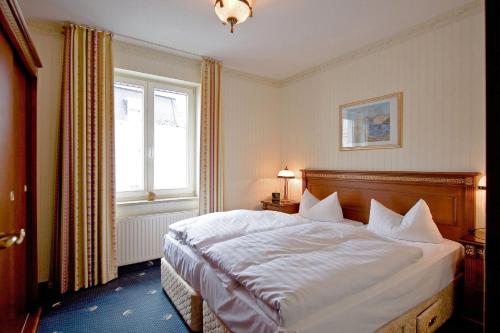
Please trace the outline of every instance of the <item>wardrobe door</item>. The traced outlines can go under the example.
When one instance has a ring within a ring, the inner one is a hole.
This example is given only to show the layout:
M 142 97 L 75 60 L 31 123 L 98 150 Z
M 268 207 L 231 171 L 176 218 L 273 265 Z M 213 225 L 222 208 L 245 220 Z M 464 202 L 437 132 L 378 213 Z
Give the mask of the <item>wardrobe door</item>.
M 0 172 L 0 277 L 1 281 L 0 302 L 0 332 L 21 332 L 27 317 L 27 250 L 25 238 L 27 228 L 26 224 L 27 206 L 25 187 L 27 183 L 26 142 L 26 79 L 23 67 L 18 61 L 3 32 L 0 32 Z

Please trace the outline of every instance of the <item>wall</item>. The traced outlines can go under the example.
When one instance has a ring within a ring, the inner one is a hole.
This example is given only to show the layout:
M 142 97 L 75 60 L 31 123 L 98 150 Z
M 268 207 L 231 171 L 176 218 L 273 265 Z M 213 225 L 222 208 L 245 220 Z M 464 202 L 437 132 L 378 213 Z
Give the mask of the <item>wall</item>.
M 180 56 L 167 53 L 161 50 L 133 44 L 116 39 L 113 41 L 114 63 L 115 67 L 134 71 L 144 73 L 166 77 L 171 79 L 175 79 L 197 83 L 201 83 L 201 64 L 200 60 Z
M 395 42 L 388 40 L 363 52 L 351 55 L 286 82 L 280 92 L 282 126 L 281 141 L 281 161 L 296 171 L 301 168 L 318 168 L 356 170 L 466 171 L 485 172 L 485 71 L 484 16 L 482 11 L 477 11 L 432 27 Z M 383 95 L 399 91 L 404 92 L 403 124 L 403 148 L 397 149 L 339 151 L 339 105 L 359 100 Z M 484 207 L 478 207 L 478 226 L 484 226 Z M 300 193 L 299 182 L 295 182 L 291 195 L 298 199 Z
M 223 119 L 226 130 L 224 134 L 225 177 L 224 181 L 225 201 L 226 209 L 245 208 L 257 208 L 261 200 L 277 189 L 277 181 L 274 176 L 280 166 L 279 150 L 278 95 L 278 87 L 271 82 L 255 77 L 228 70 L 224 70 L 222 79 Z M 53 227 L 54 223 L 57 155 L 63 41 L 60 24 L 53 22 L 30 20 L 29 26 L 33 39 L 41 58 L 44 67 L 39 71 L 38 100 L 38 142 L 37 146 L 38 196 L 38 263 L 39 281 L 47 281 L 49 277 Z M 151 48 L 114 40 L 114 67 L 196 83 L 200 82 L 200 60 L 170 54 L 156 48 Z M 156 204 L 151 208 L 139 208 L 144 213 L 158 212 L 160 208 Z M 118 215 L 131 215 L 126 207 L 118 207 Z M 179 209 L 181 203 L 171 205 L 170 209 Z
M 271 82 L 243 75 L 229 70 L 224 70 L 222 78 L 222 89 L 224 144 L 224 209 L 228 210 L 240 208 L 252 209 L 261 207 L 260 201 L 271 196 L 271 192 L 279 190 L 276 174 L 282 167 L 280 163 L 280 122 L 278 108 L 278 96 L 279 88 Z
M 38 243 L 38 281 L 47 281 L 49 276 L 53 226 L 55 215 L 55 203 L 57 156 L 61 85 L 62 75 L 63 41 L 60 26 L 43 24 L 36 22 L 30 22 L 29 27 L 32 37 L 42 62 L 43 66 L 38 72 L 37 115 L 37 207 L 38 229 L 37 239 Z

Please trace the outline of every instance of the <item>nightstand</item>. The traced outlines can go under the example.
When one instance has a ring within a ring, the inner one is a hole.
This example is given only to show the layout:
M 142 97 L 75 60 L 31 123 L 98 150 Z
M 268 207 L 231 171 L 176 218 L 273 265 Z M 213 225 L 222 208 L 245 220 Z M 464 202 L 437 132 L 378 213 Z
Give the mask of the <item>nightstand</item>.
M 297 213 L 298 213 L 299 209 L 299 202 L 294 201 L 290 200 L 286 201 L 281 201 L 277 203 L 273 202 L 270 200 L 263 200 L 261 202 L 264 210 L 270 210 L 277 211 L 290 214 Z
M 482 327 L 483 327 L 484 301 L 484 269 L 485 247 L 485 239 L 484 235 L 475 235 L 471 233 L 464 236 L 458 241 L 465 247 L 464 270 L 464 288 L 463 311 L 464 318 Z

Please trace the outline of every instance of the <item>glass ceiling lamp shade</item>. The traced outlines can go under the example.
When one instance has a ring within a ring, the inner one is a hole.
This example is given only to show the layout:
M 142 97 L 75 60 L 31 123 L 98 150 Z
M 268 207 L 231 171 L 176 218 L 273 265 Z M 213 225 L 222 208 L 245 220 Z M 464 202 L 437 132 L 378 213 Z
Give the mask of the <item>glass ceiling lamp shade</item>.
M 285 182 L 284 187 L 284 201 L 288 201 L 288 180 L 292 178 L 294 178 L 294 173 L 286 167 L 284 167 L 286 168 L 280 171 L 279 172 L 277 176 L 279 178 L 283 178 Z
M 248 17 L 253 17 L 253 10 L 249 0 L 215 0 L 215 13 L 224 24 L 230 23 L 231 27 L 231 33 L 235 32 L 234 31 L 234 25 L 245 22 Z

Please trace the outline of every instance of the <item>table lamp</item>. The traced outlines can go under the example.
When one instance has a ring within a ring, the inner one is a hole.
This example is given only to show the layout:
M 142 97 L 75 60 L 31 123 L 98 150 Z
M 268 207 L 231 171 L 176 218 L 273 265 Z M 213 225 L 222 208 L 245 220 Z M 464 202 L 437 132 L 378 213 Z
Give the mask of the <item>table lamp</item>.
M 288 180 L 295 177 L 293 171 L 289 170 L 288 169 L 286 165 L 285 169 L 284 169 L 280 171 L 279 172 L 277 176 L 279 178 L 283 178 L 284 180 L 284 196 L 283 201 L 288 201 Z
M 484 177 L 481 177 L 478 183 L 477 189 L 478 188 L 480 190 L 487 190 L 487 180 L 486 176 L 482 176 Z

